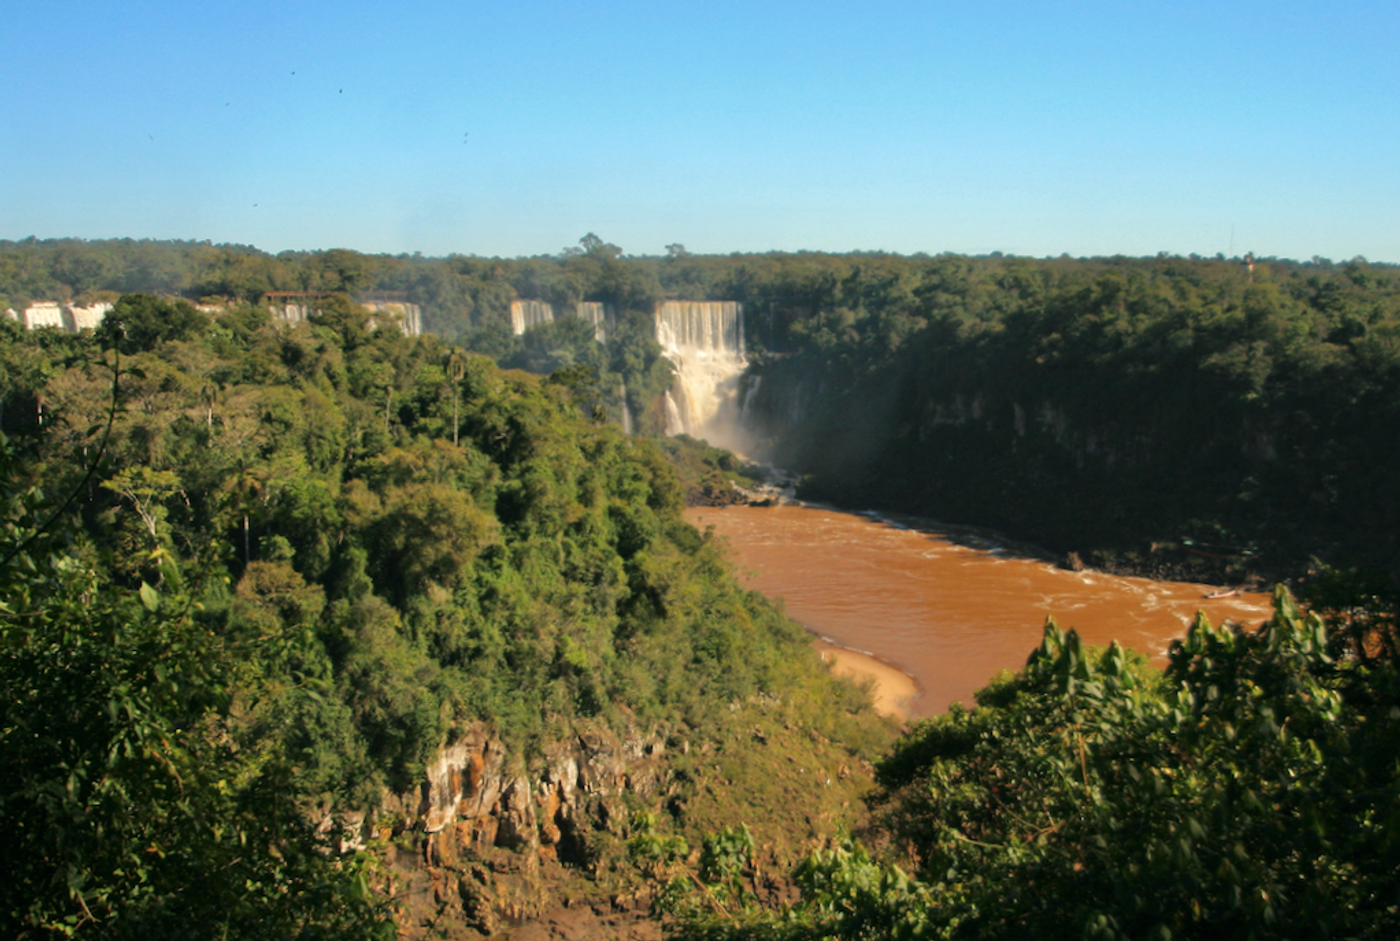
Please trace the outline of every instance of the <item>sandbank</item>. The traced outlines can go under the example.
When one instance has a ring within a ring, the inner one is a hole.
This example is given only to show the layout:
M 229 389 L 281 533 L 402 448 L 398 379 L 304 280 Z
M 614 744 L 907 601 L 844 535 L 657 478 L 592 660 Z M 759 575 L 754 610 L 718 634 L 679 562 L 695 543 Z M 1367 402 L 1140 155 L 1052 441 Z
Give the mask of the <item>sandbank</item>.
M 907 721 L 911 716 L 913 701 L 918 698 L 920 690 L 915 680 L 902 670 L 871 655 L 835 645 L 820 637 L 814 637 L 813 643 L 823 660 L 832 664 L 832 672 L 838 676 L 851 678 L 857 682 L 872 681 L 871 693 L 876 711 L 884 715 Z

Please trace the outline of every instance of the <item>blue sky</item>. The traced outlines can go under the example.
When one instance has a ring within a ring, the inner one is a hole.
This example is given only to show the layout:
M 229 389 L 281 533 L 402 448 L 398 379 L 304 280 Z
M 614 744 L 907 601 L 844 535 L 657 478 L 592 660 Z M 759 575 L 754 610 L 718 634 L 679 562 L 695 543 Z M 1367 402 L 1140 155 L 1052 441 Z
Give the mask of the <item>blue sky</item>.
M 798 250 L 1059 254 L 1226 253 L 1400 261 L 1400 3 L 1178 2 L 1065 3 L 617 2 L 211 2 L 28 0 L 5 12 L 6 92 L 0 98 L 0 236 L 189 238 L 252 244 L 269 251 L 345 247 L 372 252 L 511 256 L 556 253 L 591 231 L 635 254 L 656 254 L 675 241 L 695 252 Z

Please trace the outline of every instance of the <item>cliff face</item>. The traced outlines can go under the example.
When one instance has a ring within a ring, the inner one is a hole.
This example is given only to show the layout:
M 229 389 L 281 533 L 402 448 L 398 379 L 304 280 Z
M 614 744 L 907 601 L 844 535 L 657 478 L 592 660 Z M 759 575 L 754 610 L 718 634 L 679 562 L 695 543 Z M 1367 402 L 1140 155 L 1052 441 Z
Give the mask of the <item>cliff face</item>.
M 1279 414 L 1241 414 L 1185 389 L 1120 401 L 1098 398 L 1071 384 L 1054 396 L 1004 383 L 958 383 L 914 370 L 838 382 L 795 358 L 769 363 L 751 378 L 750 431 L 766 443 L 768 459 L 809 477 L 801 495 L 842 505 L 879 507 L 992 527 L 1059 552 L 1082 554 L 1097 566 L 1147 574 L 1242 580 L 1258 566 L 1285 573 L 1307 550 L 1340 528 L 1341 519 L 1359 527 L 1362 501 L 1346 496 L 1322 505 L 1316 496 L 1326 463 L 1312 459 L 1300 433 Z M 1190 550 L 1202 546 L 1225 561 L 1215 564 Z M 1376 492 L 1371 508 L 1390 505 Z
M 866 758 L 889 742 L 893 727 L 870 712 L 865 697 L 852 686 L 828 686 L 820 709 L 803 689 L 786 696 L 766 692 L 727 702 L 700 726 L 662 722 L 613 728 L 591 719 L 578 720 L 526 760 L 484 724 L 474 724 L 438 752 L 419 786 L 405 793 L 385 793 L 372 812 L 343 818 L 343 850 L 368 847 L 384 860 L 384 893 L 395 900 L 404 938 L 443 937 L 471 941 L 484 935 L 523 939 L 608 937 L 638 940 L 659 938 L 660 924 L 649 913 L 654 887 L 677 878 L 692 883 L 698 874 L 702 842 L 726 827 L 747 826 L 757 848 L 745 883 L 757 897 L 775 905 L 796 898 L 790 874 L 796 863 L 840 829 L 856 829 L 863 818 L 863 799 L 873 785 L 873 768 Z M 665 862 L 634 856 L 633 838 L 664 837 L 676 853 Z
M 548 747 L 542 758 L 528 767 L 480 722 L 439 752 L 418 789 L 400 794 L 386 793 L 379 808 L 345 818 L 342 850 L 366 848 L 373 839 L 386 844 L 392 894 L 402 905 L 401 929 L 409 937 L 436 935 L 464 938 L 496 933 L 577 900 L 592 904 L 594 911 L 627 910 L 636 907 L 601 885 L 581 886 L 594 867 L 594 834 L 624 834 L 630 805 L 648 804 L 674 786 L 674 775 L 664 758 L 667 748 L 663 730 L 622 736 L 603 728 L 576 728 L 571 736 Z

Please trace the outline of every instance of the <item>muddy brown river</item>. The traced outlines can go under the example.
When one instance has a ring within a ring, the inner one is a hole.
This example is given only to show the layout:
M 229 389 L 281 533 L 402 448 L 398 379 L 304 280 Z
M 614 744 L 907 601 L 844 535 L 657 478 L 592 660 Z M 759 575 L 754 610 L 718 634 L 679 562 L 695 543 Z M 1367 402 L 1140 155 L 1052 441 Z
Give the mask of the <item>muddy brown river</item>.
M 1065 628 L 1074 627 L 1087 643 L 1105 645 L 1114 639 L 1149 655 L 1162 665 L 1170 641 L 1181 636 L 1198 609 L 1217 624 L 1227 619 L 1257 624 L 1270 616 L 1269 596 L 1260 593 L 1213 600 L 1203 597 L 1220 587 L 1069 571 L 1000 543 L 994 535 L 940 527 L 926 521 L 887 519 L 808 506 L 785 505 L 773 507 L 692 508 L 686 514 L 702 530 L 710 526 L 728 541 L 741 578 L 752 588 L 784 601 L 788 614 L 834 644 L 870 654 L 907 672 L 918 684 L 919 694 L 908 706 L 914 717 L 945 711 L 954 700 L 971 705 L 973 693 L 1001 668 L 1018 669 L 1039 641 L 1047 614 Z

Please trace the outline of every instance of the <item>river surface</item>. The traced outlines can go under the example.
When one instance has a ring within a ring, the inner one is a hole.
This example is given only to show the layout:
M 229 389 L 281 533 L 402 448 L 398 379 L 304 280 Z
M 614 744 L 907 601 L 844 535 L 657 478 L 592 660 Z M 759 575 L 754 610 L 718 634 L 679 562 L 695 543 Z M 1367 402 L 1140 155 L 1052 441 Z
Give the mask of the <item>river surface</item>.
M 1212 601 L 1203 597 L 1220 587 L 1065 570 L 999 540 L 993 534 L 943 527 L 925 520 L 888 519 L 809 506 L 785 505 L 770 507 L 691 508 L 686 515 L 701 531 L 711 526 L 729 542 L 740 578 L 750 587 L 784 601 L 788 615 L 838 645 L 865 652 L 909 672 L 921 690 L 909 709 L 917 717 L 945 711 L 954 700 L 972 705 L 973 693 L 1001 668 L 1019 669 L 1040 639 L 1045 618 L 1052 615 L 1063 628 L 1075 627 L 1087 643 L 1105 645 L 1115 639 L 1152 657 L 1161 666 L 1171 640 L 1181 637 L 1199 609 L 1216 625 L 1228 619 L 1256 625 L 1271 615 L 1268 595 L 1251 593 Z

